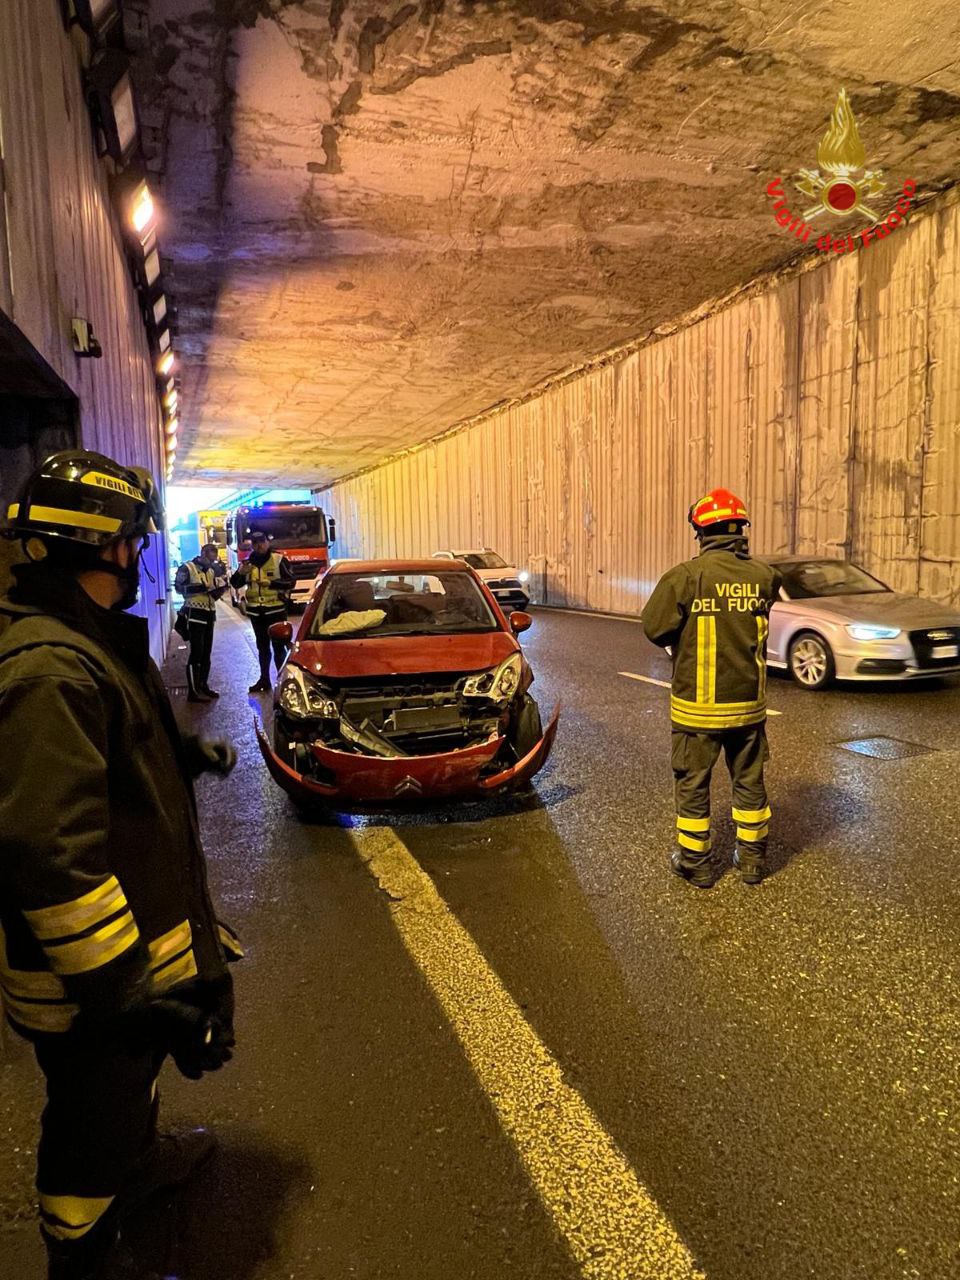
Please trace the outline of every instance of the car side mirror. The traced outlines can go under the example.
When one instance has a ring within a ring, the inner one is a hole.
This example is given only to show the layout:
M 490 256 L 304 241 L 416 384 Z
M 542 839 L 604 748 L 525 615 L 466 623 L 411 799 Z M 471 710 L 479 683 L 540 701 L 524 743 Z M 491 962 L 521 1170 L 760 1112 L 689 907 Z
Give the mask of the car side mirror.
M 509 616 L 509 621 L 511 629 L 515 635 L 519 635 L 529 629 L 533 623 L 533 619 L 531 615 L 525 612 L 519 611 L 513 611 Z
M 292 624 L 288 621 L 281 621 L 270 625 L 268 629 L 268 635 L 272 640 L 284 643 L 288 648 L 291 644 L 293 639 L 293 629 Z
M 327 522 L 328 532 L 328 542 L 331 544 L 336 541 L 336 520 L 330 517 Z

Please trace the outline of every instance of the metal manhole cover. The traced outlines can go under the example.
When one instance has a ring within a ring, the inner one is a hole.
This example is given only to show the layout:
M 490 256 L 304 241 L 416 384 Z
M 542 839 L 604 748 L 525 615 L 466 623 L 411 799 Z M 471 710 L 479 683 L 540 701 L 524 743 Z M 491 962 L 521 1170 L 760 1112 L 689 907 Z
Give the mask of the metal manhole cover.
M 879 735 L 872 737 L 840 742 L 834 744 L 841 748 L 857 754 L 879 759 L 893 759 L 911 757 L 932 752 L 936 749 L 924 745 Z

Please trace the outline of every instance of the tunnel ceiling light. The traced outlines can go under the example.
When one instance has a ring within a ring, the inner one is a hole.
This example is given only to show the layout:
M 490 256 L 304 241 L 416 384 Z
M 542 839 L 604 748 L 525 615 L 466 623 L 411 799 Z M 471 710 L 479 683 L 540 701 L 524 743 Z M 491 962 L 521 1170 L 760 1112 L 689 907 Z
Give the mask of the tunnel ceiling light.
M 178 417 L 174 416 L 166 423 L 165 431 L 168 436 L 176 437 L 179 429 L 179 421 Z
M 149 232 L 153 232 L 156 213 L 153 199 L 146 182 L 141 182 L 137 187 L 134 193 L 130 208 L 130 218 L 131 224 L 143 243 Z
M 178 406 L 178 394 L 175 388 L 164 396 L 164 404 L 171 413 L 175 413 Z
M 159 326 L 167 316 L 167 303 L 165 295 L 161 295 L 154 304 L 153 309 L 154 323 Z
M 165 328 L 160 334 L 158 340 L 158 345 L 161 352 L 163 352 L 169 349 L 171 340 L 169 330 Z
M 161 357 L 157 365 L 157 371 L 160 376 L 166 376 L 172 371 L 175 357 L 172 350 L 168 350 Z

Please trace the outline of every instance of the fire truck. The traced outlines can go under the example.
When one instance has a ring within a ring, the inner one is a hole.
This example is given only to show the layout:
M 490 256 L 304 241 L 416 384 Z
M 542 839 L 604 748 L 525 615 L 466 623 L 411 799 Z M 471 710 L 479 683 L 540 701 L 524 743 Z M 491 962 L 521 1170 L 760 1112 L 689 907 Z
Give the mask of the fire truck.
M 239 565 L 250 556 L 250 533 L 255 530 L 265 532 L 270 539 L 271 550 L 287 559 L 296 580 L 290 599 L 291 606 L 303 607 L 309 599 L 316 579 L 329 566 L 329 548 L 336 536 L 335 521 L 327 518 L 321 509 L 309 503 L 267 501 L 239 507 L 229 513 L 226 522 L 226 534 L 229 574 L 234 573 Z M 240 608 L 242 593 L 231 588 L 233 605 Z

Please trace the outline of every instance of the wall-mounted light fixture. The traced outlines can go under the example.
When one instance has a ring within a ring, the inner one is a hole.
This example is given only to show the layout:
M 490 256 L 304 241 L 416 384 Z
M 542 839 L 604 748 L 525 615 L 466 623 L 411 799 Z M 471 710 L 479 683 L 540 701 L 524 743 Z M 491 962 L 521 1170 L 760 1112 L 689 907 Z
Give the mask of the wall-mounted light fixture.
M 129 207 L 130 224 L 142 243 L 149 238 L 150 233 L 155 231 L 156 211 L 152 195 L 146 182 L 142 180 L 135 189 Z
M 92 38 L 102 40 L 108 33 L 121 16 L 119 0 L 63 0 L 62 5 L 66 22 L 70 25 L 76 23 Z
M 173 368 L 175 359 L 173 351 L 169 350 L 163 354 L 157 364 L 157 373 L 161 376 L 166 376 L 170 374 Z
M 138 141 L 139 127 L 128 57 L 120 49 L 106 48 L 95 53 L 85 74 L 94 117 L 102 138 L 102 151 L 110 155 L 118 164 L 123 165 L 134 151 Z

